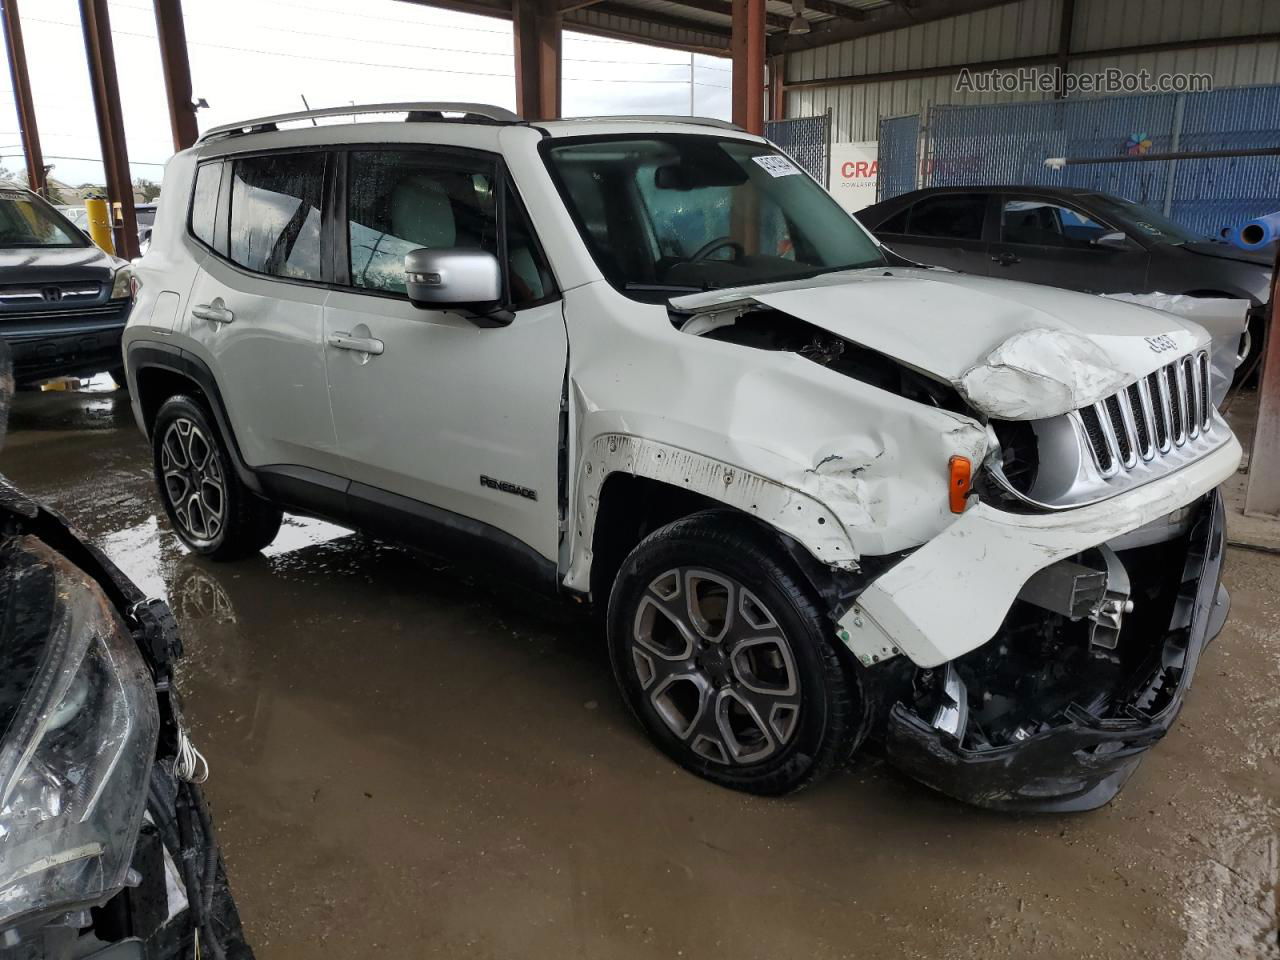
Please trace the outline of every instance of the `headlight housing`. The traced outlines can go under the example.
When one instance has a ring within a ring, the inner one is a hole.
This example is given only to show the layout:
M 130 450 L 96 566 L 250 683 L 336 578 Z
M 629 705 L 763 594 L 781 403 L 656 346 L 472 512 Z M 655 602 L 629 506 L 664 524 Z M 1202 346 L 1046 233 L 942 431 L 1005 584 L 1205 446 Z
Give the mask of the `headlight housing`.
M 4 739 L 0 746 L 0 929 L 26 924 L 104 901 L 123 888 L 143 814 L 159 723 L 153 682 L 135 642 L 97 583 L 35 537 L 14 538 L 0 550 L 0 651 L 6 670 L 0 684 L 25 682 L 25 692 L 4 691 Z
M 131 281 L 133 276 L 133 268 L 126 265 L 119 268 L 115 273 L 113 277 L 110 299 L 126 299 L 131 297 L 132 293 Z

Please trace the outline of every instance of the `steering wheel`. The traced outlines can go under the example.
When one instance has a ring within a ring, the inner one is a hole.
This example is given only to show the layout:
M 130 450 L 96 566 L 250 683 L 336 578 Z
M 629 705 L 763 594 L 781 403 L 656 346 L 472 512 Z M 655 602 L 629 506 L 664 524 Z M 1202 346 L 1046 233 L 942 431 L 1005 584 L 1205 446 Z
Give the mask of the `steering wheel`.
M 700 262 L 722 248 L 729 248 L 735 251 L 735 260 L 745 256 L 745 249 L 742 244 L 728 236 L 724 236 L 712 240 L 702 246 L 688 258 L 688 262 Z

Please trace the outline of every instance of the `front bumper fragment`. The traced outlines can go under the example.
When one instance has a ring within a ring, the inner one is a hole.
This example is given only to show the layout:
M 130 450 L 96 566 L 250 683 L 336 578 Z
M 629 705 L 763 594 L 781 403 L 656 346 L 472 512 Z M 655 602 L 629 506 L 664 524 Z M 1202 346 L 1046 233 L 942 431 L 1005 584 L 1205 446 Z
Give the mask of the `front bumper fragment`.
M 1243 451 L 1233 435 L 1213 452 L 1172 474 L 1091 505 L 1047 513 L 1015 514 L 982 502 L 970 507 L 950 526 L 871 583 L 839 620 L 839 636 L 866 667 L 903 654 L 919 667 L 936 667 L 981 646 L 995 635 L 1020 590 L 1036 572 L 1064 558 L 1137 529 L 1203 497 L 1236 472 Z
M 1221 580 L 1225 546 L 1225 512 L 1220 492 L 1214 491 L 1204 501 L 1190 537 L 1178 600 L 1166 635 L 1159 641 L 1165 666 L 1177 671 L 1177 687 L 1162 711 L 1151 716 L 1134 709 L 1124 718 L 1101 718 L 1074 704 L 1063 712 L 1061 725 L 1016 743 L 979 750 L 964 749 L 954 737 L 937 729 L 902 703 L 895 704 L 889 713 L 885 747 L 890 761 L 910 776 L 943 793 L 973 804 L 995 809 L 1036 812 L 1066 812 L 1090 810 L 1106 804 L 1119 792 L 1136 768 L 1143 754 L 1171 728 L 1189 688 L 1202 650 L 1223 628 L 1230 600 Z

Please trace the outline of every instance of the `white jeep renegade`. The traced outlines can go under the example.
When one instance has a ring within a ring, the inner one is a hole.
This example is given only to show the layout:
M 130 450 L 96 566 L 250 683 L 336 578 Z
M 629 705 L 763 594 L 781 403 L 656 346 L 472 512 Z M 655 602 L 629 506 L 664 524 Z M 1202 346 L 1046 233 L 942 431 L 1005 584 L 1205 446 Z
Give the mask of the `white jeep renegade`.
M 988 807 L 1084 810 L 1109 801 L 1175 718 L 1202 650 L 1224 622 L 1222 481 L 1236 471 L 1241 449 L 1214 407 L 1208 333 L 1165 313 L 1077 293 L 916 267 L 881 246 L 816 183 L 766 141 L 710 120 L 624 118 L 527 123 L 497 108 L 463 104 L 397 104 L 274 117 L 211 131 L 168 164 L 150 251 L 141 260 L 124 350 L 136 417 L 153 445 L 160 495 L 175 530 L 193 551 L 218 559 L 244 557 L 272 541 L 284 509 L 323 517 L 478 564 L 496 580 L 520 579 L 600 608 L 621 693 L 656 743 L 682 765 L 721 784 L 766 794 L 792 790 L 823 776 L 873 734 L 893 763 L 934 788 Z

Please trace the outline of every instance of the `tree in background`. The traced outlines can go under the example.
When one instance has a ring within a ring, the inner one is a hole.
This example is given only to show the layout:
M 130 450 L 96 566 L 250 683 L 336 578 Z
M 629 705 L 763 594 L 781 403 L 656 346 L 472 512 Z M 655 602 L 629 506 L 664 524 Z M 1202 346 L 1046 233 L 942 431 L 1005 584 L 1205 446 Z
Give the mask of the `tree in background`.
M 148 179 L 142 178 L 138 178 L 133 181 L 133 186 L 136 198 L 140 198 L 138 202 L 154 202 L 160 195 L 160 185 Z

